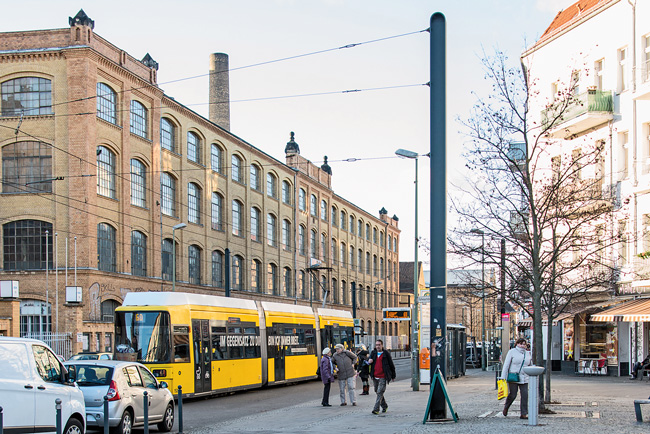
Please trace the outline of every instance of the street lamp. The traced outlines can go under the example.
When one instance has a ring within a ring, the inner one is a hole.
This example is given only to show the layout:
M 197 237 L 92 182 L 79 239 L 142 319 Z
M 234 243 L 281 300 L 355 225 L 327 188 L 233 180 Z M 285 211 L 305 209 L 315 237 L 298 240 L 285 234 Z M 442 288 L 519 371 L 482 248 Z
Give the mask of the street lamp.
M 188 225 L 184 223 L 180 223 L 172 227 L 172 292 L 175 292 L 176 280 L 176 262 L 175 235 L 175 231 L 183 229 Z
M 485 234 L 483 230 L 477 229 L 471 229 L 470 233 L 481 235 L 482 242 L 482 246 L 481 250 L 482 254 L 482 258 L 481 262 L 482 268 L 482 279 L 481 283 L 482 291 L 482 351 L 481 362 L 482 370 L 485 371 L 486 369 L 486 340 L 485 317 L 485 257 L 484 240 Z
M 377 290 L 377 286 L 382 284 L 384 282 L 380 281 L 374 283 L 374 331 L 374 337 L 376 342 L 378 334 L 377 327 L 378 329 L 377 322 L 377 307 L 378 301 Z
M 415 160 L 415 225 L 414 270 L 413 289 L 414 299 L 412 316 L 411 345 L 412 359 L 411 363 L 412 375 L 412 387 L 414 391 L 419 391 L 419 386 L 418 354 L 417 335 L 418 329 L 417 325 L 418 317 L 418 303 L 417 298 L 419 294 L 418 251 L 418 158 L 419 154 L 415 152 L 403 149 L 399 149 L 394 153 L 399 156 Z

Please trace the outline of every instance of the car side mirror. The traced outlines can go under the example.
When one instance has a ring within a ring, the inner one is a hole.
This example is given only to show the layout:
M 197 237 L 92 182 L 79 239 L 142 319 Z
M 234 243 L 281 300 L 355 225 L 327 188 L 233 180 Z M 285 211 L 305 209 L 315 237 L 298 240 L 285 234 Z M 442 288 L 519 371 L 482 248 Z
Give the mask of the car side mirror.
M 168 388 L 168 384 L 164 381 L 160 381 L 162 382 L 159 382 L 159 388 L 163 389 L 164 388 Z

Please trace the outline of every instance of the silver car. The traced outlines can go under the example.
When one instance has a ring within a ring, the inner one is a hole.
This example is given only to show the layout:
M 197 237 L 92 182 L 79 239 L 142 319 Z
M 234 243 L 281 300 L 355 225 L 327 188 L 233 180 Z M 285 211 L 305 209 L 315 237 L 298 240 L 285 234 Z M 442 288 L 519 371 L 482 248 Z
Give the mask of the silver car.
M 159 382 L 147 368 L 141 363 L 110 360 L 80 360 L 65 363 L 65 365 L 83 393 L 86 407 L 86 423 L 88 428 L 102 428 L 104 424 L 104 396 L 108 396 L 109 418 L 109 425 L 115 434 L 131 434 L 132 427 L 144 426 L 144 391 L 148 391 L 148 417 L 150 425 L 157 424 L 158 430 L 164 432 L 168 432 L 172 430 L 174 419 L 174 402 L 172 394 L 168 389 L 166 382 Z

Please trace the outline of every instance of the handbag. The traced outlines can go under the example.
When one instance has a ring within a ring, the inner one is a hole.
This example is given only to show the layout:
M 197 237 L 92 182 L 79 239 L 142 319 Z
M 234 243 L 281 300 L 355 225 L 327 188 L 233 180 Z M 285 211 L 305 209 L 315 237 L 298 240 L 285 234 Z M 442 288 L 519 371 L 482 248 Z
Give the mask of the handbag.
M 504 399 L 508 394 L 508 386 L 506 380 L 502 379 L 498 380 L 498 398 L 496 399 L 500 400 Z
M 522 360 L 522 364 L 519 371 L 516 373 L 510 373 L 509 371 L 506 382 L 520 383 L 520 374 L 523 367 L 523 365 L 525 361 L 525 352 L 524 355 L 524 359 Z

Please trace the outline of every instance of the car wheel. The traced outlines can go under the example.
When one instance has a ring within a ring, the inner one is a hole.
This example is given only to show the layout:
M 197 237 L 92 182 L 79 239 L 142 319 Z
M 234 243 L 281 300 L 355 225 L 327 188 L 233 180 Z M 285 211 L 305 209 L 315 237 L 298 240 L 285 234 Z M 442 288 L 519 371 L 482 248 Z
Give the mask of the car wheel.
M 67 422 L 65 429 L 64 434 L 83 434 L 83 425 L 78 419 L 72 418 Z
M 168 432 L 172 430 L 174 422 L 174 407 L 173 402 L 169 404 L 166 408 L 162 422 L 158 423 L 157 427 L 159 431 L 164 432 Z
M 124 412 L 120 422 L 118 426 L 113 430 L 114 434 L 131 434 L 132 430 L 132 426 L 133 422 L 131 413 L 128 410 Z

